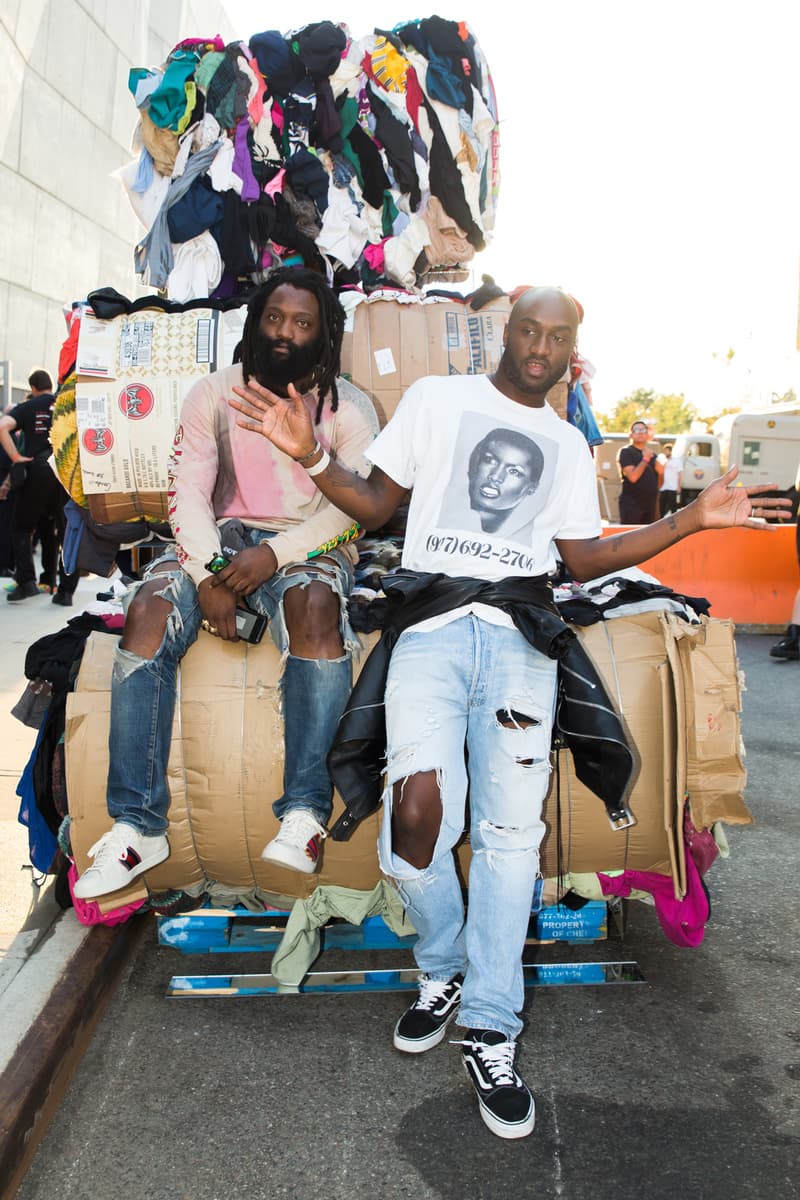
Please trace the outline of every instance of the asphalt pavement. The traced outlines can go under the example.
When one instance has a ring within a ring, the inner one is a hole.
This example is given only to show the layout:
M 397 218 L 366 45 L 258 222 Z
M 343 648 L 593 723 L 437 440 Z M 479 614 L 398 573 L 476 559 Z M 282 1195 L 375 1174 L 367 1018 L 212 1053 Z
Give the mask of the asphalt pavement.
M 747 681 L 743 723 L 754 826 L 728 830 L 732 856 L 714 864 L 708 877 L 713 915 L 701 948 L 682 950 L 664 939 L 652 908 L 631 903 L 625 937 L 591 946 L 556 945 L 537 952 L 549 960 L 636 959 L 647 978 L 646 985 L 535 988 L 529 991 L 520 1065 L 537 1098 L 537 1126 L 532 1137 L 515 1143 L 498 1140 L 481 1123 L 455 1047 L 445 1044 L 422 1056 L 403 1056 L 391 1046 L 391 1029 L 408 998 L 395 994 L 168 1000 L 164 994 L 171 975 L 265 970 L 263 956 L 186 956 L 157 944 L 155 922 L 147 929 L 18 1193 L 20 1200 L 114 1200 L 133 1193 L 154 1200 L 227 1200 L 275 1198 L 342 1200 L 477 1200 L 516 1197 L 567 1200 L 789 1200 L 800 1195 L 798 1088 L 800 1069 L 799 934 L 795 887 L 800 831 L 798 812 L 800 664 L 775 662 L 767 654 L 775 636 L 742 635 L 737 642 Z M 374 952 L 349 966 L 387 964 L 387 952 Z M 343 966 L 344 953 L 329 951 L 320 965 Z M 388 966 L 404 963 L 403 953 L 392 952 Z

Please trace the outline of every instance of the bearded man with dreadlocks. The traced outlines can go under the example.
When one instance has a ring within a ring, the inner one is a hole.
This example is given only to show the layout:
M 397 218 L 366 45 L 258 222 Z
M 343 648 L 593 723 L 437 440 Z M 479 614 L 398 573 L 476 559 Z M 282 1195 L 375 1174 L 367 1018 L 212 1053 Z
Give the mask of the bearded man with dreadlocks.
M 174 443 L 169 494 L 170 518 L 176 547 L 157 561 L 128 593 L 124 633 L 116 653 L 111 692 L 110 762 L 106 804 L 114 825 L 95 847 L 94 861 L 75 886 L 79 899 L 112 893 L 169 856 L 166 771 L 171 740 L 178 663 L 199 634 L 236 642 L 236 613 L 243 604 L 268 617 L 270 633 L 286 661 L 281 682 L 285 732 L 284 792 L 273 808 L 282 825 L 262 858 L 302 872 L 313 873 L 331 809 L 332 789 L 325 758 L 351 687 L 351 656 L 357 642 L 346 617 L 358 525 L 323 497 L 314 484 L 312 462 L 319 449 L 360 474 L 370 469 L 361 456 L 379 431 L 372 401 L 338 374 L 345 312 L 322 278 L 310 269 L 282 268 L 250 298 L 238 363 L 201 379 L 186 395 Z M 300 394 L 315 428 L 314 453 L 295 463 L 268 443 L 239 429 L 229 406 L 234 390 L 253 379 L 277 395 Z

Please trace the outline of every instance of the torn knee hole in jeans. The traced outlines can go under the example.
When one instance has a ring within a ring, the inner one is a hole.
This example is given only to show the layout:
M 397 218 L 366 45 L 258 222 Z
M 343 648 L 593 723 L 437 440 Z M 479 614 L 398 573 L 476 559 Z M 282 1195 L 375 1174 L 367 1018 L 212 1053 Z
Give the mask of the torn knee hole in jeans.
M 164 586 L 149 593 L 150 597 L 157 597 L 165 600 L 171 605 L 161 642 L 153 654 L 149 656 L 140 655 L 120 644 L 116 648 L 114 657 L 113 676 L 117 682 L 123 682 L 138 670 L 153 662 L 157 657 L 167 642 L 174 642 L 183 629 L 183 615 L 177 603 L 177 587 L 175 575 L 171 574 L 165 579 Z M 138 582 L 138 586 L 132 594 L 133 600 L 142 584 L 154 581 L 150 579 Z
M 411 772 L 396 780 L 391 784 L 393 804 L 399 804 L 403 799 L 406 786 L 410 780 L 423 775 L 434 775 L 436 787 L 441 798 L 443 779 L 443 768 L 428 768 Z M 413 746 L 408 746 L 392 752 L 392 761 L 396 763 L 404 757 L 410 757 L 417 748 Z
M 119 683 L 123 682 L 139 669 L 145 666 L 149 660 L 143 658 L 118 646 L 115 651 L 113 667 L 113 679 Z

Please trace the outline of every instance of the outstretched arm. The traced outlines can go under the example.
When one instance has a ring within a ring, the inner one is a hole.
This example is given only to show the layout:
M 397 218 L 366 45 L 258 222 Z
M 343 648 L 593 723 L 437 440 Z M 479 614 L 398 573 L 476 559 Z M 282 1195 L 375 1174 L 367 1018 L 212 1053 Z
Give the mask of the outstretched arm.
M 653 524 L 603 539 L 557 540 L 559 552 L 570 572 L 577 579 L 583 581 L 640 563 L 690 535 L 699 531 L 739 526 L 770 530 L 775 527 L 766 523 L 765 517 L 777 515 L 789 516 L 790 500 L 766 497 L 762 494 L 776 489 L 775 483 L 746 488 L 734 485 L 739 469 L 734 466 L 723 476 L 714 482 L 691 504 Z
M 307 468 L 313 468 L 322 460 L 324 453 L 318 446 L 310 415 L 300 395 L 293 385 L 289 385 L 287 398 L 282 398 L 252 379 L 245 386 L 232 389 L 238 398 L 229 402 L 240 415 L 236 423 L 242 428 L 265 437 L 279 449 Z M 366 528 L 379 528 L 393 514 L 407 490 L 375 466 L 366 479 L 336 461 L 331 461 L 324 470 L 313 476 L 315 484 L 330 501 Z

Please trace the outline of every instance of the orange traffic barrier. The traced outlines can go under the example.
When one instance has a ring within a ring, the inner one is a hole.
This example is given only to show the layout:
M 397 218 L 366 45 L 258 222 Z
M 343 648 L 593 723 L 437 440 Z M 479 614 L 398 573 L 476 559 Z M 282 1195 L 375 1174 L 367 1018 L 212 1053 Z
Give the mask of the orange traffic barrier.
M 641 568 L 678 592 L 689 595 L 706 597 L 711 603 L 711 616 L 719 618 L 730 618 L 741 624 L 784 626 L 789 620 L 795 596 L 800 584 L 800 576 L 795 545 L 796 530 L 794 525 L 783 525 L 771 531 L 736 528 L 702 532 L 689 537 L 641 564 Z M 610 526 L 603 529 L 603 537 L 623 531 L 628 526 Z

